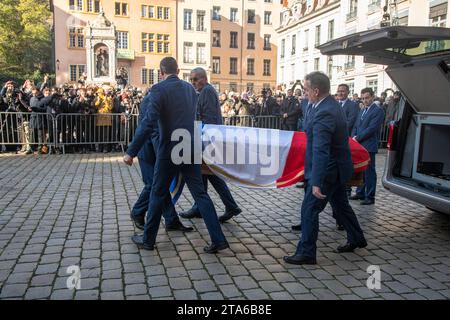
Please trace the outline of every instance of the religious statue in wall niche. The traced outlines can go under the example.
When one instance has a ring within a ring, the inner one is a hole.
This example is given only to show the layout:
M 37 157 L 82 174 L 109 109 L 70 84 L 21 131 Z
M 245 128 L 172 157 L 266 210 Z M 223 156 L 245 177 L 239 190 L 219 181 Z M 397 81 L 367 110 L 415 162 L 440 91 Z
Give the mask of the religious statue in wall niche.
M 101 77 L 108 76 L 109 74 L 109 59 L 108 48 L 104 45 L 100 45 L 95 51 L 95 77 Z

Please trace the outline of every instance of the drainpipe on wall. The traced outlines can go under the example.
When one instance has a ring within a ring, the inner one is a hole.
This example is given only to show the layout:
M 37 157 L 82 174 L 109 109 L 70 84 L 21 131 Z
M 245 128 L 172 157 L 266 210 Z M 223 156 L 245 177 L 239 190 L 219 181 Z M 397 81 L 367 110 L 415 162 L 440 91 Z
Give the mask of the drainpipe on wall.
M 243 69 L 244 64 L 243 55 L 243 49 L 244 41 L 243 43 L 244 35 L 244 29 L 245 15 L 244 0 L 241 0 L 242 21 L 241 24 L 241 41 L 240 52 L 241 68 L 240 77 L 241 93 L 243 90 L 242 91 L 243 85 L 243 75 L 244 67 Z

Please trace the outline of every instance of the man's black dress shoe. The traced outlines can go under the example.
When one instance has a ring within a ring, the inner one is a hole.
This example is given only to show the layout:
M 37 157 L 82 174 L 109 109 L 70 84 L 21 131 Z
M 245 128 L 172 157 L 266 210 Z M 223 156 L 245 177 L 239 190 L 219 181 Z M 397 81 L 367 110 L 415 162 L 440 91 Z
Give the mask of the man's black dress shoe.
M 155 246 L 151 244 L 145 243 L 144 243 L 143 239 L 143 235 L 136 235 L 132 236 L 132 241 L 140 248 L 147 250 L 153 251 Z
M 344 245 L 342 245 L 337 248 L 337 252 L 340 253 L 352 252 L 357 248 L 364 248 L 367 246 L 367 242 L 365 240 L 363 243 L 357 244 L 352 244 L 348 243 Z
M 229 248 L 229 246 L 228 242 L 223 242 L 225 243 L 215 244 L 214 243 L 208 246 L 204 247 L 204 252 L 209 253 L 216 253 L 219 251 Z
M 359 204 L 362 205 L 371 205 L 375 203 L 375 201 L 373 200 L 366 199 L 364 200 Z
M 201 218 L 201 214 L 197 211 L 192 210 L 192 208 L 188 210 L 189 211 L 182 212 L 178 215 L 181 217 L 187 219 L 197 218 Z
M 194 230 L 192 229 L 194 228 L 185 226 L 180 222 L 182 221 L 178 221 L 172 225 L 166 226 L 166 231 L 176 231 L 189 232 Z
M 290 228 L 294 231 L 301 231 L 301 224 L 297 225 L 294 225 Z
M 336 226 L 337 230 L 341 231 L 345 230 L 343 226 L 344 225 L 338 224 L 336 224 Z
M 286 263 L 298 265 L 313 265 L 317 264 L 317 262 L 315 258 L 306 257 L 299 255 L 294 255 L 292 256 L 284 256 L 283 259 Z
M 237 208 L 233 210 L 229 210 L 224 213 L 226 214 L 224 214 L 218 218 L 221 223 L 225 222 L 229 220 L 235 216 L 239 215 L 242 211 L 240 208 Z
M 145 217 L 144 216 L 140 217 L 137 217 L 132 214 L 130 214 L 130 217 L 134 224 L 136 228 L 141 229 L 139 230 L 144 230 L 145 221 Z
M 354 195 L 349 197 L 348 199 L 351 200 L 364 200 L 364 197 L 356 194 Z

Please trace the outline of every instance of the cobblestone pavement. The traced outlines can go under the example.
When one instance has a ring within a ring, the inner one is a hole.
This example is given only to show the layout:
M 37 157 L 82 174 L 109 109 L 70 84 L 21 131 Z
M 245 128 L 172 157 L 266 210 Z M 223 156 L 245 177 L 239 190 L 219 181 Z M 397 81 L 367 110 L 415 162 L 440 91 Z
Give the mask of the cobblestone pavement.
M 157 250 L 153 252 L 138 250 L 130 238 L 135 231 L 129 217 L 130 209 L 142 186 L 138 166 L 128 167 L 122 164 L 120 154 L 92 154 L 88 155 L 59 155 L 45 157 L 0 155 L 0 298 L 33 299 L 261 299 L 450 299 L 450 216 L 435 213 L 419 205 L 391 194 L 379 186 L 376 205 L 371 207 L 353 206 L 366 235 L 369 246 L 349 254 L 339 254 L 332 252 L 338 245 L 345 242 L 345 232 L 337 231 L 329 208 L 321 215 L 317 266 L 291 266 L 283 263 L 282 256 L 294 252 L 299 235 L 290 231 L 291 224 L 297 224 L 303 191 L 296 188 L 273 190 L 256 190 L 233 187 L 232 192 L 244 212 L 231 222 L 222 226 L 232 248 L 215 256 L 202 253 L 203 247 L 209 240 L 204 223 L 198 219 L 193 220 L 194 232 L 185 234 L 177 232 L 167 233 L 162 227 L 158 236 Z M 378 265 L 381 269 L 381 290 L 369 290 L 366 286 L 368 265 Z M 81 290 L 67 290 L 68 267 L 74 265 L 81 266 Z M 186 192 L 177 205 L 179 211 L 188 209 L 193 201 Z M 215 193 L 211 192 L 219 214 L 223 214 L 223 206 Z M 384 164 L 384 154 L 377 158 L 379 178 Z

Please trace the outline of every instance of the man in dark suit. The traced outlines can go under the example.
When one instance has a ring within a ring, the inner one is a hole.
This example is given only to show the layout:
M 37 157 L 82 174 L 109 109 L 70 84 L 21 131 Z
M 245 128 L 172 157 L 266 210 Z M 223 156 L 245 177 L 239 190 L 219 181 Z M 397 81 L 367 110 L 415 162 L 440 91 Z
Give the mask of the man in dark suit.
M 361 144 L 370 154 L 370 164 L 364 174 L 364 185 L 356 189 L 356 194 L 349 199 L 354 200 L 363 200 L 360 205 L 370 205 L 375 203 L 375 197 L 377 178 L 375 164 L 376 153 L 378 152 L 379 138 L 380 131 L 384 120 L 384 112 L 374 101 L 374 91 L 370 88 L 366 88 L 361 91 L 361 97 L 364 107 L 359 113 L 354 127 L 352 133 L 353 139 Z
M 347 125 L 348 131 L 349 136 L 350 136 L 360 110 L 358 103 L 348 98 L 349 93 L 349 86 L 346 84 L 339 84 L 337 90 L 337 99 L 340 105 L 343 109 L 346 116 Z M 337 222 L 337 229 L 342 230 L 344 229 L 337 218 L 338 214 L 335 212 L 337 208 L 333 208 L 333 215 Z M 351 196 L 351 187 L 347 187 L 346 190 L 348 196 Z
M 139 229 L 144 230 L 145 220 L 145 216 L 148 210 L 153 180 L 156 157 L 154 146 L 158 146 L 158 136 L 155 135 L 151 137 L 144 143 L 137 156 L 139 160 L 139 164 L 144 185 L 144 186 L 138 199 L 134 205 L 131 212 L 131 218 L 135 226 Z M 169 195 L 169 190 L 167 190 L 167 194 L 164 199 L 166 201 L 164 204 L 163 214 L 165 222 L 165 227 L 167 231 L 179 231 L 188 232 L 193 230 L 193 228 L 184 226 L 180 221 Z M 151 96 L 149 93 L 143 100 L 140 107 L 139 122 L 142 122 L 145 115 L 146 115 L 151 102 Z
M 358 103 L 348 98 L 349 92 L 349 86 L 346 84 L 339 84 L 337 90 L 337 98 L 340 105 L 343 109 L 345 113 L 346 117 L 349 136 L 351 135 L 352 131 L 360 110 Z
M 283 119 L 282 126 L 284 130 L 292 131 L 296 131 L 297 129 L 298 120 L 301 115 L 302 111 L 299 102 L 297 98 L 293 96 L 293 92 L 290 88 L 287 92 L 287 97 L 283 101 L 281 107 L 281 111 Z
M 230 247 L 221 229 L 213 203 L 205 190 L 201 176 L 200 162 L 194 152 L 194 139 L 196 107 L 198 98 L 194 88 L 188 83 L 179 79 L 177 75 L 179 71 L 175 58 L 167 57 L 160 62 L 160 68 L 163 81 L 153 86 L 150 93 L 148 110 L 139 126 L 123 160 L 127 165 L 132 165 L 133 159 L 150 137 L 158 136 L 158 144 L 155 148 L 156 157 L 150 203 L 143 235 L 134 235 L 131 240 L 140 247 L 149 250 L 153 250 L 155 245 L 157 235 L 162 214 L 168 195 L 167 191 L 174 176 L 181 172 L 203 218 L 211 238 L 211 245 L 205 247 L 204 251 L 208 253 L 214 253 Z M 175 135 L 179 139 L 174 139 Z
M 319 227 L 319 213 L 322 212 L 328 202 L 339 208 L 339 219 L 347 232 L 347 243 L 337 248 L 337 252 L 351 252 L 355 249 L 365 247 L 367 244 L 354 212 L 349 204 L 345 188 L 346 183 L 351 177 L 353 173 L 353 167 L 348 140 L 347 124 L 344 112 L 334 98 L 330 96 L 330 80 L 323 72 L 312 72 L 305 77 L 305 89 L 308 93 L 309 100 L 312 105 L 307 117 L 311 117 L 306 124 L 307 146 L 305 161 L 305 183 L 306 191 L 301 214 L 302 235 L 295 254 L 291 256 L 284 257 L 285 262 L 293 264 L 316 264 L 316 244 Z
M 199 97 L 197 107 L 197 120 L 202 121 L 203 124 L 215 124 L 219 125 L 223 124 L 219 100 L 216 90 L 208 82 L 206 71 L 202 68 L 197 68 L 191 71 L 190 78 L 191 82 L 196 90 L 199 92 Z M 242 211 L 238 206 L 225 182 L 220 178 L 214 175 L 203 175 L 202 179 L 207 191 L 208 181 L 209 180 L 220 197 L 225 206 L 225 214 L 218 218 L 220 222 L 224 222 L 241 213 Z M 195 204 L 192 208 L 186 212 L 180 213 L 180 216 L 187 219 L 201 217 L 197 204 Z
M 272 96 L 272 92 L 271 89 L 263 89 L 263 101 L 259 111 L 258 111 L 256 115 L 259 116 L 268 116 L 277 115 L 278 108 L 279 108 L 275 98 Z

